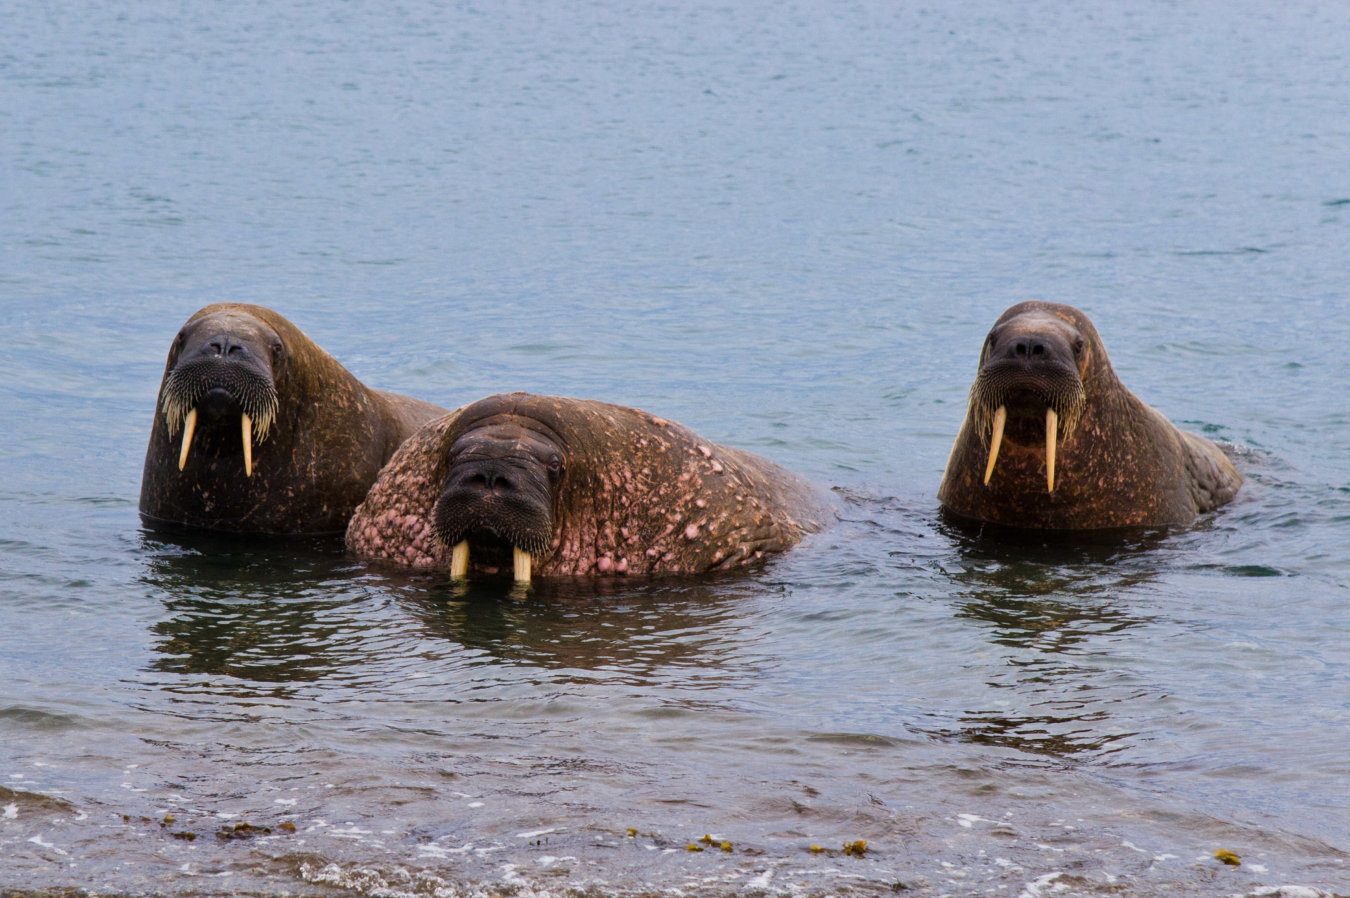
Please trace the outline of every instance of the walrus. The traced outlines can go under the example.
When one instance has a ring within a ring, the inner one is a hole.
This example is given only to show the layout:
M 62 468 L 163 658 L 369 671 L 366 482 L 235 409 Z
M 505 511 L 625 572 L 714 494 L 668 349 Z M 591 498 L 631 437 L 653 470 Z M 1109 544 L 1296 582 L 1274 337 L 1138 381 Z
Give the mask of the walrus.
M 984 344 L 964 423 L 952 450 L 937 498 L 948 509 L 961 517 L 1025 528 L 1079 530 L 1185 524 L 1232 499 L 1243 481 L 1228 458 L 1208 439 L 1180 430 L 1129 391 L 1116 376 L 1097 331 L 1084 313 L 1068 305 L 1033 301 L 1013 305 L 996 321 Z
M 832 513 L 810 484 L 772 462 L 743 451 L 715 445 L 682 426 L 642 411 L 597 401 L 514 393 L 491 396 L 425 425 L 399 449 L 353 517 L 346 536 L 347 548 L 364 559 L 391 561 L 416 568 L 449 570 L 451 577 L 512 571 L 516 580 L 573 575 L 641 575 L 733 569 L 794 546 L 805 534 L 821 529 Z
M 171 345 L 161 385 L 144 466 L 139 511 L 148 528 L 183 527 L 246 533 L 289 534 L 343 533 L 353 511 L 399 445 L 423 423 L 446 413 L 444 408 L 421 400 L 368 388 L 279 313 L 256 305 L 224 303 L 203 307 L 184 324 Z

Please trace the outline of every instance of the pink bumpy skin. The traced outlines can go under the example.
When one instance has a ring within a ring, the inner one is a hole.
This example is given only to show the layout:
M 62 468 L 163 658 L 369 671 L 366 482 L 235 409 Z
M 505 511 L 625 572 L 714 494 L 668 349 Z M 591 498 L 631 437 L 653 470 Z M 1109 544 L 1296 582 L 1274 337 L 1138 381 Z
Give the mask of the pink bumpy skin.
M 432 526 L 432 513 L 449 473 L 448 450 L 460 436 L 481 422 L 516 418 L 539 422 L 554 435 L 566 461 L 564 477 L 553 490 L 553 535 L 546 554 L 532 558 L 534 576 L 641 575 L 733 569 L 787 549 L 833 520 L 834 512 L 811 485 L 780 466 L 747 452 L 718 446 L 679 425 L 641 411 L 594 401 L 516 393 L 490 397 L 426 424 L 400 447 L 355 513 L 346 535 L 347 548 L 361 558 L 395 563 L 417 569 L 450 569 L 451 548 L 439 542 Z

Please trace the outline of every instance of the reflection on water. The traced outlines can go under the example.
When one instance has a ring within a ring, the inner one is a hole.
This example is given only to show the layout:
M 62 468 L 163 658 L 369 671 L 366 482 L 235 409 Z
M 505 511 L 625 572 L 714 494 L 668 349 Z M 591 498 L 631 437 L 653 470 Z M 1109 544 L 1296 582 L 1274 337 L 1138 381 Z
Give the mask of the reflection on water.
M 735 627 L 737 608 L 750 588 L 748 584 L 706 582 L 701 577 L 689 582 L 617 584 L 610 580 L 583 581 L 579 583 L 536 581 L 527 589 L 495 583 L 444 584 L 419 591 L 408 588 L 397 590 L 401 605 L 421 623 L 429 636 L 485 652 L 499 661 L 530 664 L 616 684 L 649 685 L 660 680 L 684 679 L 692 685 L 710 686 L 726 683 L 725 668 L 738 664 L 727 643 L 726 629 Z
M 163 686 L 170 691 L 208 689 L 234 695 L 256 694 L 250 684 L 273 684 L 267 694 L 285 698 L 297 694 L 283 685 L 333 680 L 355 685 L 362 667 L 398 665 L 399 657 L 379 659 L 380 646 L 417 646 L 402 662 L 420 661 L 423 675 L 499 662 L 557 671 L 553 681 L 646 685 L 674 681 L 693 689 L 725 686 L 745 671 L 732 646 L 739 606 L 761 591 L 742 575 L 717 574 L 694 578 L 626 582 L 616 579 L 535 581 L 526 587 L 501 578 L 451 581 L 440 575 L 419 575 L 364 567 L 343 555 L 341 544 L 326 540 L 274 541 L 203 534 L 168 538 L 160 534 L 141 537 L 147 562 L 141 579 L 168 614 L 150 628 L 157 638 L 151 669 L 165 673 L 225 677 L 244 682 L 190 680 Z
M 353 599 L 344 577 L 351 567 L 338 540 L 293 540 L 189 534 L 173 536 L 143 534 L 140 545 L 148 563 L 140 580 L 163 605 L 169 616 L 150 627 L 158 638 L 152 669 L 175 674 L 223 676 L 256 683 L 278 684 L 270 693 L 280 698 L 294 694 L 280 684 L 314 681 L 360 662 L 360 639 L 341 612 Z
M 1152 617 L 1130 611 L 1128 597 L 1158 578 L 1159 554 L 1165 550 L 1170 534 L 1165 529 L 1082 533 L 1038 533 L 970 523 L 944 514 L 944 528 L 960 558 L 951 578 L 959 587 L 953 594 L 957 617 L 987 623 L 989 641 L 1013 651 L 986 684 L 1009 699 L 999 700 L 1000 707 L 961 714 L 958 727 L 944 734 L 975 743 L 1001 745 L 1052 756 L 1097 755 L 1121 750 L 1120 743 L 1139 735 L 1129 725 L 1129 703 L 1148 694 L 1143 686 L 1132 687 L 1109 662 L 1112 646 L 1132 630 L 1144 631 Z

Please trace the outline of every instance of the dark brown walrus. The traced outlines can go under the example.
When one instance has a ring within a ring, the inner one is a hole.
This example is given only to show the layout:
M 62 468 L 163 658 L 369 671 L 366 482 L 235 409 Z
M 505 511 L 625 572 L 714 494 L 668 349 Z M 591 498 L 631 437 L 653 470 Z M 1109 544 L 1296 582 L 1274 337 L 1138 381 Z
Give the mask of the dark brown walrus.
M 423 423 L 447 412 L 431 403 L 367 388 L 284 317 L 261 306 L 227 303 L 208 306 L 191 317 L 176 336 L 169 353 L 145 461 L 139 509 L 149 527 L 182 526 L 234 532 L 309 534 L 342 532 L 380 470 L 401 443 Z
M 938 497 L 946 507 L 960 516 L 1019 527 L 1049 529 L 1093 529 L 1190 524 L 1197 516 L 1231 500 L 1242 480 L 1222 450 L 1210 441 L 1179 429 L 1136 397 L 1116 377 L 1099 336 L 1086 315 L 1071 306 L 1043 302 L 1023 302 L 1005 311 L 985 340 L 966 418 L 952 450 Z
M 684 573 L 739 567 L 797 544 L 804 534 L 821 529 L 832 513 L 809 484 L 773 463 L 746 452 L 717 446 L 679 425 L 638 410 L 592 401 L 516 393 L 489 397 L 426 425 L 399 450 L 354 516 L 347 534 L 347 547 L 363 558 L 389 560 L 419 568 L 445 568 L 454 576 L 512 570 L 522 582 L 535 573 L 543 576 Z

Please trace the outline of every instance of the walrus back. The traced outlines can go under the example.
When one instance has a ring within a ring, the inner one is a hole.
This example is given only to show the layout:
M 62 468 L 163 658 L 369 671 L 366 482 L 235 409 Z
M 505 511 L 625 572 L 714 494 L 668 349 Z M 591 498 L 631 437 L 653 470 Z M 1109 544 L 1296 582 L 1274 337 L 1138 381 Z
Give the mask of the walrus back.
M 423 425 L 447 414 L 448 410 L 432 403 L 404 395 L 371 388 L 367 388 L 386 410 L 390 426 L 390 435 L 387 453 L 382 461 L 382 466 L 390 460 L 397 449 Z
M 1205 513 L 1225 504 L 1235 496 L 1242 483 L 1242 478 L 1230 460 L 1216 444 L 1201 436 L 1185 431 L 1178 431 L 1186 451 L 1185 467 L 1188 475 L 1190 493 L 1197 513 Z

